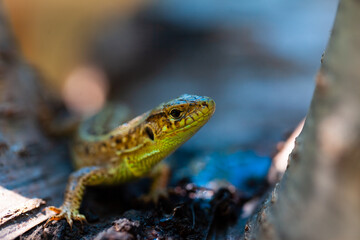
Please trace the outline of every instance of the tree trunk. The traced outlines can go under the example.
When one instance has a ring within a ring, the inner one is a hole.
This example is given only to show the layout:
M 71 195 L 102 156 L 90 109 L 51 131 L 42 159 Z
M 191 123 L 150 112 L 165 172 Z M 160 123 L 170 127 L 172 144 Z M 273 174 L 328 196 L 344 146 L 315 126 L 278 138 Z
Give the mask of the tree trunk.
M 354 0 L 343 0 L 339 5 L 338 11 L 330 40 L 319 71 L 316 82 L 316 87 L 311 106 L 303 130 L 297 139 L 295 147 L 290 157 L 288 167 L 283 178 L 276 186 L 271 195 L 263 204 L 259 212 L 246 225 L 244 239 L 284 239 L 288 240 L 301 239 L 330 239 L 339 240 L 360 238 L 360 143 L 360 27 L 360 1 Z
M 37 120 L 37 113 L 39 105 L 41 92 L 38 86 L 38 77 L 32 69 L 22 61 L 21 57 L 8 30 L 0 3 L 0 239 L 14 239 L 47 219 L 50 214 L 41 213 L 45 199 L 50 203 L 58 205 L 62 200 L 62 192 L 66 183 L 70 167 L 66 161 L 61 161 L 64 157 L 62 153 L 65 146 L 54 145 L 42 133 Z

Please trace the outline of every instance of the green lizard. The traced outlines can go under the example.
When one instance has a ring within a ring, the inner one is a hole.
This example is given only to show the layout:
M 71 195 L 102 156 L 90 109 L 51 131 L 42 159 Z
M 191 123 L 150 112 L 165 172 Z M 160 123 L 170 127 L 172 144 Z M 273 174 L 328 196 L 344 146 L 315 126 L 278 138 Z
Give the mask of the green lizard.
M 162 104 L 154 109 L 143 114 L 124 124 L 120 125 L 121 114 L 114 107 L 108 107 L 93 117 L 83 122 L 79 127 L 71 149 L 74 165 L 77 170 L 70 175 L 65 194 L 65 198 L 61 207 L 48 207 L 57 214 L 50 218 L 47 223 L 55 220 L 66 219 L 71 227 L 74 220 L 86 221 L 85 216 L 78 213 L 86 186 L 103 185 L 110 185 L 122 183 L 146 176 L 154 177 L 148 198 L 156 201 L 159 196 L 164 193 L 167 182 L 168 168 L 158 163 L 184 143 L 200 129 L 211 117 L 215 110 L 215 103 L 211 98 L 185 94 L 178 98 Z

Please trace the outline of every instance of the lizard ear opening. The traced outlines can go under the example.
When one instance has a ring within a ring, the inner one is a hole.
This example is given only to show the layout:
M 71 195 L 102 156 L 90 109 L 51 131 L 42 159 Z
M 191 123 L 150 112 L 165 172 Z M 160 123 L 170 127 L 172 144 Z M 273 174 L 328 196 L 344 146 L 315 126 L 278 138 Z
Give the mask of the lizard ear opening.
M 152 129 L 148 126 L 145 127 L 145 132 L 149 138 L 153 141 L 154 141 L 154 133 Z

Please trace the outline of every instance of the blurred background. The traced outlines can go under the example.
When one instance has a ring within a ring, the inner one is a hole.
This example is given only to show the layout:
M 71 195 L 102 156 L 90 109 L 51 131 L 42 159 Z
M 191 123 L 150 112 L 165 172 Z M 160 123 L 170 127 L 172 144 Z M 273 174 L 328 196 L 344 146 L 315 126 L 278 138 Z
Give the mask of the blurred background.
M 158 0 L 148 1 L 136 0 L 98 1 L 94 0 L 62 1 L 34 0 L 5 0 L 2 4 L 23 56 L 41 73 L 43 83 L 52 95 L 63 99 L 70 110 L 86 115 L 96 112 L 108 99 L 126 102 L 137 115 L 163 102 L 185 93 L 210 96 L 216 101 L 217 107 L 214 118 L 194 137 L 183 148 L 233 151 L 250 149 L 260 155 L 269 156 L 275 151 L 277 143 L 285 137 L 306 115 L 314 87 L 314 78 L 329 36 L 337 5 L 337 0 L 305 0 L 301 1 L 271 0 L 246 1 L 230 0 L 225 1 L 211 0 L 186 1 L 182 0 Z

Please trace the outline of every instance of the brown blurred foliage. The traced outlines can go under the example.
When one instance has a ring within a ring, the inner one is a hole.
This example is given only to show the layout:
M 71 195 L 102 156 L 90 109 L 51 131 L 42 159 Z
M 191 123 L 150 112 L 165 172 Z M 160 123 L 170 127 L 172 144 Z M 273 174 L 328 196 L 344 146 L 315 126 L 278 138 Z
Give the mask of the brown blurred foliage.
M 44 81 L 57 92 L 63 87 L 64 80 L 74 67 L 81 65 L 87 61 L 86 56 L 92 38 L 108 19 L 113 17 L 126 19 L 145 5 L 145 1 L 139 0 L 128 1 L 124 0 L 99 1 L 95 0 L 80 0 L 76 1 L 68 0 L 57 1 L 37 0 L 4 0 L 3 5 L 15 36 L 19 44 L 21 51 L 29 62 L 35 66 L 43 76 Z

